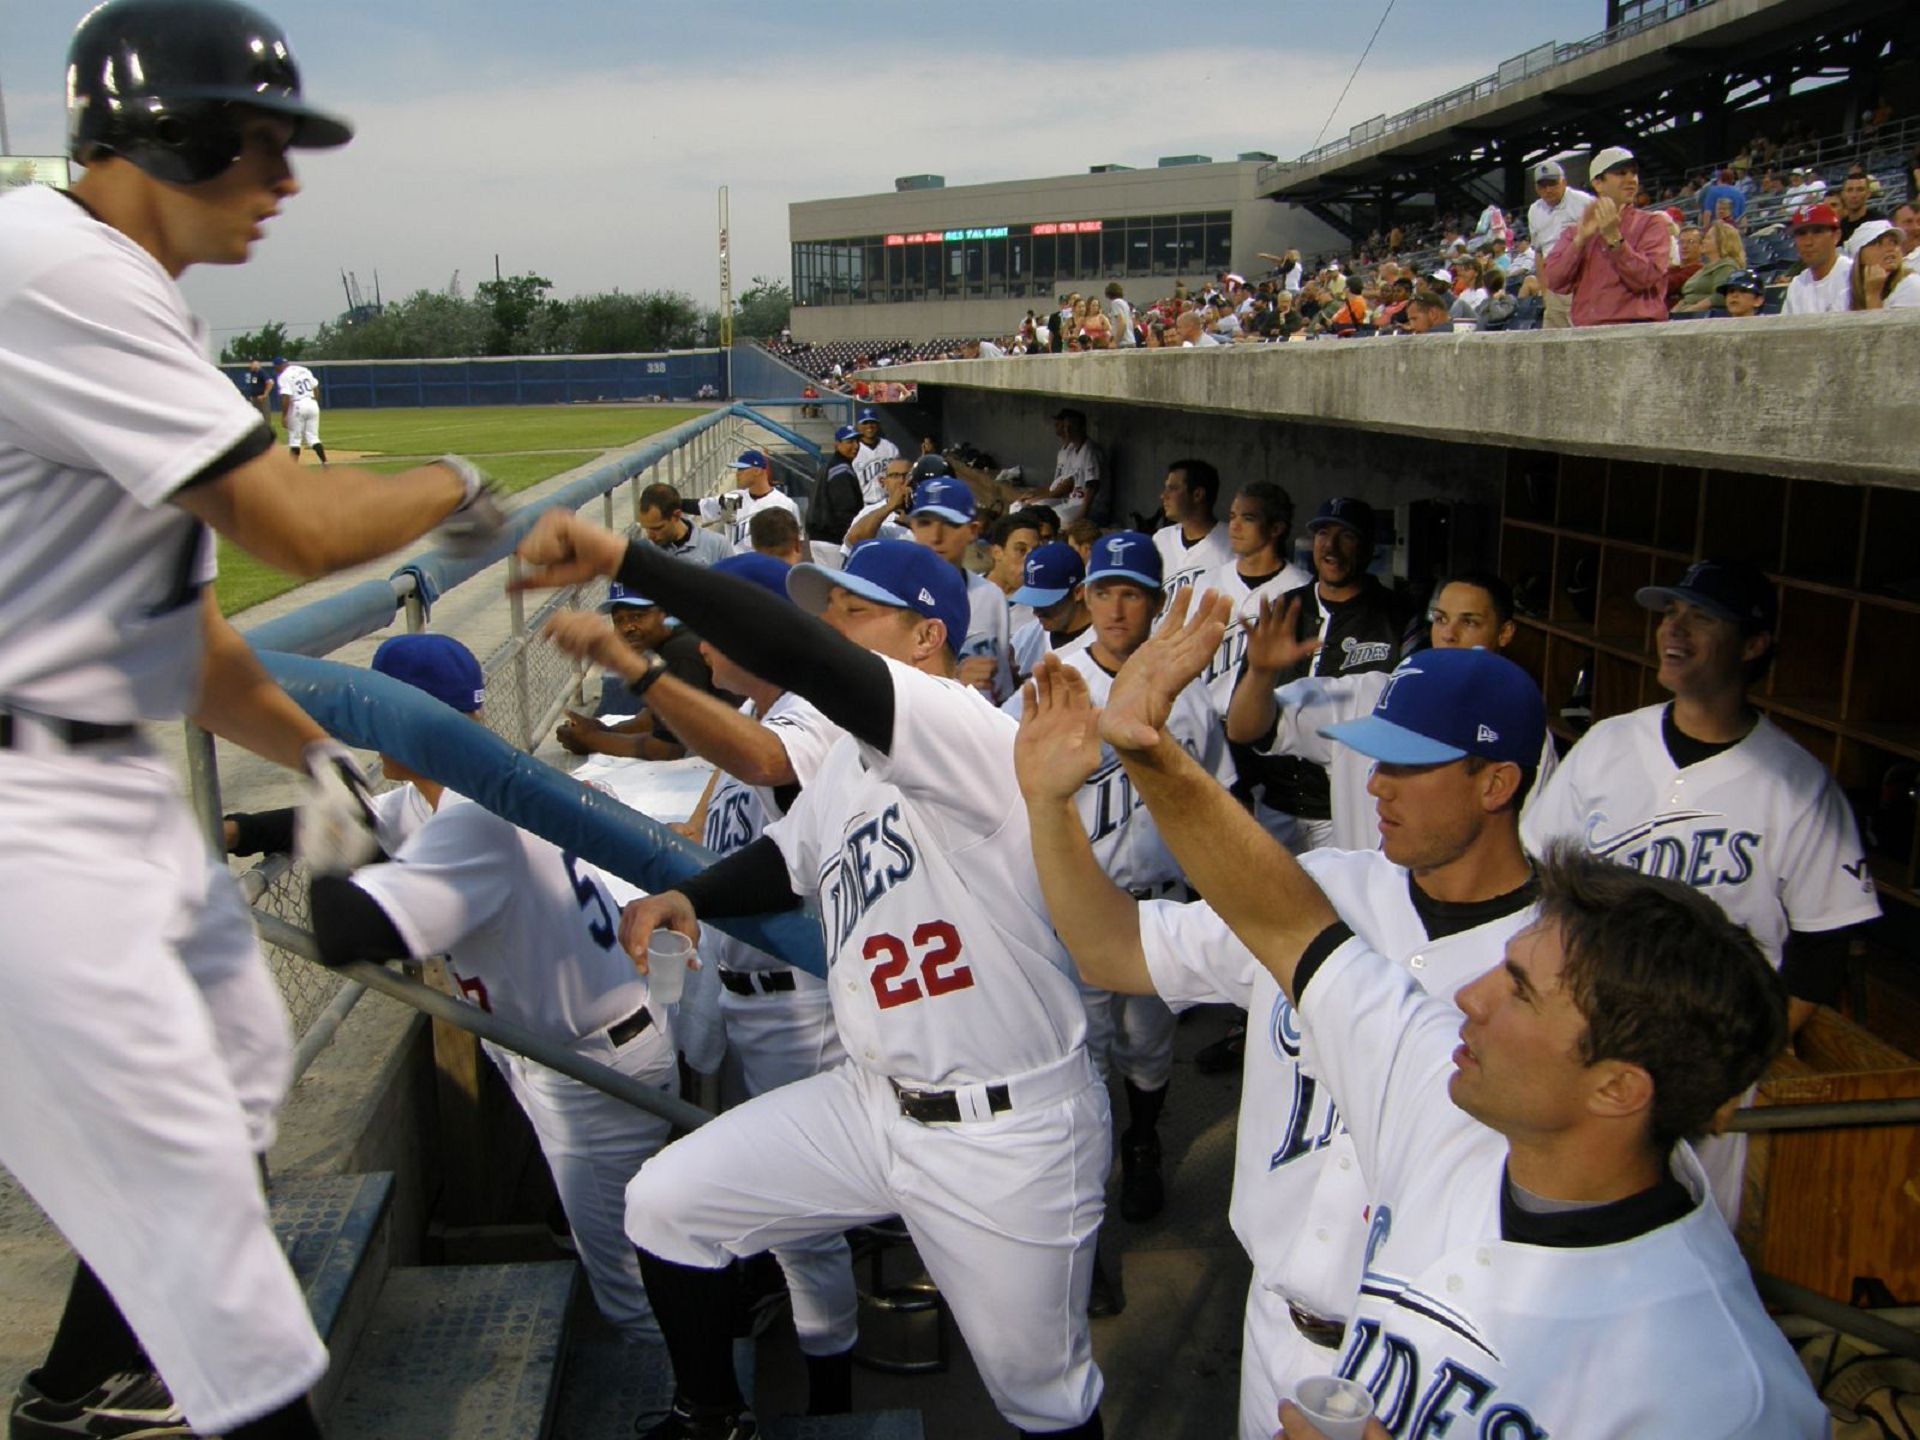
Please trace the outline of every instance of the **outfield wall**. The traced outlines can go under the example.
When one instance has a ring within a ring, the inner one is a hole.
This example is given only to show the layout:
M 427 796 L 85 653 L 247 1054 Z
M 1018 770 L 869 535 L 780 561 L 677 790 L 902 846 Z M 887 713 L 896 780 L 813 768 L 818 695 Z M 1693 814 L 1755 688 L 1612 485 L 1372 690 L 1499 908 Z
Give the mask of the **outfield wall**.
M 446 406 L 496 406 L 722 399 L 726 382 L 723 351 L 711 349 L 647 354 L 308 362 L 320 381 L 322 410 Z M 246 364 L 220 367 L 243 387 Z

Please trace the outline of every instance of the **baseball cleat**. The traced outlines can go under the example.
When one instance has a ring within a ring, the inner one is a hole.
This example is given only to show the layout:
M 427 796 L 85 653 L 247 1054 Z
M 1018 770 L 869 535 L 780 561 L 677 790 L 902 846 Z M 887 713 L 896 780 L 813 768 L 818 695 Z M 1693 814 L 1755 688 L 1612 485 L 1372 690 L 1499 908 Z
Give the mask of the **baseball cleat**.
M 649 1428 L 641 1428 L 648 1417 L 643 1416 L 635 1421 L 635 1430 L 640 1440 L 753 1440 L 760 1434 L 751 1411 L 743 1409 L 717 1415 L 697 1416 L 687 1403 L 676 1397 L 672 1408 L 666 1416 Z
M 1161 1166 L 1161 1149 L 1157 1136 L 1136 1140 L 1123 1140 L 1121 1148 L 1122 1174 L 1120 1209 L 1123 1218 L 1130 1223 L 1143 1223 L 1157 1217 L 1165 1206 L 1165 1194 Z
M 175 1403 L 165 1382 L 152 1373 L 122 1373 L 110 1377 L 94 1390 L 72 1402 L 59 1402 L 40 1393 L 29 1375 L 14 1403 L 10 1419 L 10 1440 L 163 1440 L 167 1437 L 193 1437 L 197 1435 Z

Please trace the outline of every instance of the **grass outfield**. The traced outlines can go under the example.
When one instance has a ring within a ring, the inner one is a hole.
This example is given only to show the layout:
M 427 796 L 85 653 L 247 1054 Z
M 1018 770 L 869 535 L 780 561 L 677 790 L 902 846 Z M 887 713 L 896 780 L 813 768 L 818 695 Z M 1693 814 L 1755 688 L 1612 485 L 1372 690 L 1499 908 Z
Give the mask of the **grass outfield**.
M 511 494 L 706 413 L 704 408 L 598 408 L 539 406 L 323 411 L 321 433 L 336 464 L 353 464 L 383 473 L 396 473 L 453 451 L 471 458 Z M 219 577 L 216 590 L 223 613 L 233 615 L 296 587 L 300 581 L 258 561 L 222 538 L 219 543 Z M 313 465 L 316 496 L 324 501 L 326 476 Z

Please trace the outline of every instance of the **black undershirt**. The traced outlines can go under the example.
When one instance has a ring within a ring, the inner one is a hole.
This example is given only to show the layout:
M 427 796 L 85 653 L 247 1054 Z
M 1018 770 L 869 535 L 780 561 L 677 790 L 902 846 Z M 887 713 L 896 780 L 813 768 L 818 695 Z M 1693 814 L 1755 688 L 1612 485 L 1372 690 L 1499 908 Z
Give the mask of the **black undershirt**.
M 1670 1172 L 1652 1187 L 1615 1202 L 1542 1212 L 1525 1209 L 1516 1196 L 1514 1183 L 1503 1167 L 1500 1211 L 1502 1238 L 1516 1243 L 1555 1248 L 1591 1248 L 1625 1242 L 1686 1217 L 1699 1203 Z
M 1736 746 L 1746 739 L 1745 735 L 1731 741 L 1717 742 L 1704 741 L 1688 735 L 1678 727 L 1674 717 L 1674 705 L 1670 703 L 1663 708 L 1661 720 L 1663 743 L 1676 766 L 1683 769 L 1707 760 Z
M 1409 871 L 1407 878 L 1409 898 L 1430 940 L 1444 939 L 1516 913 L 1535 903 L 1539 893 L 1538 876 L 1531 874 L 1522 885 L 1504 894 L 1483 900 L 1464 902 L 1446 902 L 1426 895 Z
M 1249 576 L 1242 571 L 1236 570 L 1241 582 L 1251 590 L 1257 590 L 1262 586 L 1270 582 L 1284 572 L 1286 567 L 1283 563 L 1278 569 L 1262 574 Z
M 1085 625 L 1070 632 L 1049 632 L 1049 649 L 1059 649 L 1077 639 L 1089 629 L 1091 625 Z

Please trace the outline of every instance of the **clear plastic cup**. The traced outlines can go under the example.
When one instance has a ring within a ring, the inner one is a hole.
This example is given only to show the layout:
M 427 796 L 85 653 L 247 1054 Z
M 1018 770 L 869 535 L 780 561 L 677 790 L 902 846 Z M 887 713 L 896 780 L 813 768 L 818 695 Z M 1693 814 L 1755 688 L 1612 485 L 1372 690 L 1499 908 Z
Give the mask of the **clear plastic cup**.
M 688 963 L 694 951 L 694 944 L 688 937 L 663 927 L 653 930 L 648 943 L 648 972 L 650 998 L 663 1004 L 678 1003 L 682 994 Z
M 1452 321 L 1452 328 L 1455 333 L 1471 333 L 1477 329 L 1477 322 L 1470 320 L 1457 320 Z
M 1373 1397 L 1365 1387 L 1353 1381 L 1331 1376 L 1314 1376 L 1301 1381 L 1296 1388 L 1293 1401 L 1328 1440 L 1364 1440 L 1368 1421 L 1374 1413 Z

